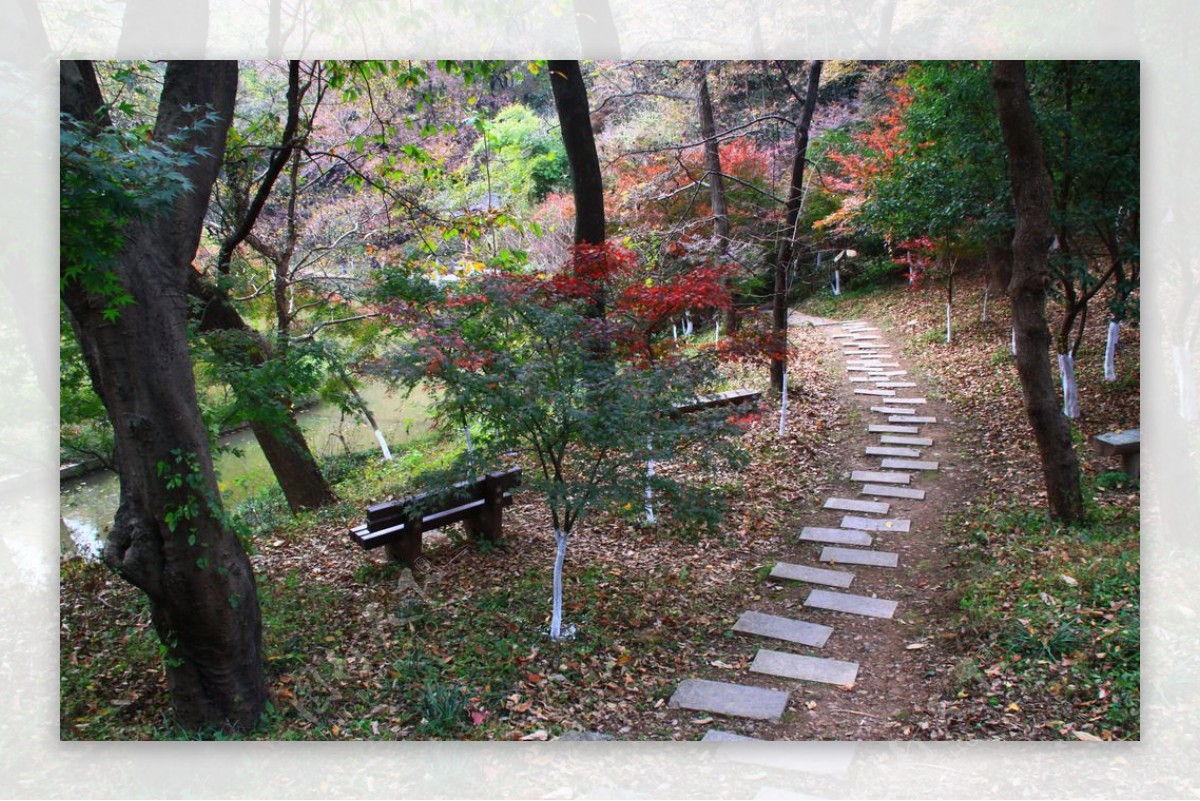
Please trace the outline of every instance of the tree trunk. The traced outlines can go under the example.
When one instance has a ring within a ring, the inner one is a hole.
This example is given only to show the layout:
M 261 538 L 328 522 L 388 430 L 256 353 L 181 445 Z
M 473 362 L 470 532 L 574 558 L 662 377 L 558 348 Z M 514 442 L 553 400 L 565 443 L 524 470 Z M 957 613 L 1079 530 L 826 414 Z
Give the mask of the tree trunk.
M 290 398 L 281 393 L 272 400 L 288 411 L 271 425 L 253 420 L 250 427 L 292 511 L 320 508 L 336 501 L 336 497 L 323 476 L 300 428 L 290 410 Z M 190 307 L 201 334 L 210 334 L 210 344 L 219 358 L 246 363 L 254 367 L 260 366 L 271 358 L 271 345 L 262 335 L 247 324 L 222 290 L 204 281 L 196 270 L 189 268 L 187 292 L 195 302 Z
M 1007 294 L 1012 277 L 1013 259 L 1013 251 L 1012 234 L 1010 233 L 1007 237 L 990 243 L 986 246 L 988 265 L 988 286 L 992 294 Z
M 186 283 L 231 120 L 237 85 L 237 62 L 169 62 L 153 136 L 158 142 L 192 124 L 211 106 L 220 120 L 190 134 L 187 146 L 196 156 L 182 171 L 193 187 L 156 218 L 127 225 L 124 248 L 112 269 L 134 300 L 114 321 L 104 318 L 105 300 L 87 294 L 77 282 L 61 289 L 94 384 L 109 413 L 115 436 L 121 499 L 104 553 L 106 564 L 149 596 L 153 624 L 166 649 L 164 659 L 174 712 L 185 728 L 251 729 L 257 725 L 266 702 L 261 650 L 261 617 L 250 563 L 234 531 L 228 527 L 217 490 L 207 432 L 201 418 L 188 350 Z M 91 63 L 61 62 L 63 110 L 82 120 L 96 119 L 96 108 L 84 98 L 100 96 Z
M 775 278 L 773 302 L 773 330 L 779 341 L 781 353 L 771 361 L 770 386 L 773 392 L 781 394 L 787 365 L 787 275 L 793 256 L 797 225 L 803 194 L 803 177 L 811 122 L 815 108 L 822 64 L 821 60 L 814 60 L 811 64 L 802 113 L 795 135 L 795 149 L 789 193 L 786 205 L 786 223 L 781 238 L 775 270 Z
M 701 62 L 697 90 L 697 101 L 701 135 L 704 141 L 706 179 L 709 184 L 714 231 L 720 258 L 724 259 L 728 255 L 730 230 L 726 197 L 721 169 L 721 164 L 712 104 L 707 81 L 709 62 Z M 736 303 L 731 303 L 725 315 L 727 332 L 731 335 L 736 333 L 739 326 L 739 317 Z
M 1013 246 L 1013 274 L 1009 290 L 1017 340 L 1017 364 L 1026 408 L 1040 452 L 1051 515 L 1068 524 L 1083 517 L 1079 462 L 1072 447 L 1070 426 L 1058 407 L 1049 361 L 1050 335 L 1045 315 L 1046 290 L 1050 283 L 1047 255 L 1053 236 L 1051 213 L 1053 191 L 1026 86 L 1024 62 L 1000 60 L 995 64 L 993 82 L 1002 133 L 1009 156 L 1010 176 L 1017 222 Z
M 578 60 L 550 60 L 548 64 L 555 103 L 572 178 L 573 193 L 576 209 L 575 243 L 598 245 L 605 243 L 606 230 L 602 178 L 591 123 L 587 94 Z

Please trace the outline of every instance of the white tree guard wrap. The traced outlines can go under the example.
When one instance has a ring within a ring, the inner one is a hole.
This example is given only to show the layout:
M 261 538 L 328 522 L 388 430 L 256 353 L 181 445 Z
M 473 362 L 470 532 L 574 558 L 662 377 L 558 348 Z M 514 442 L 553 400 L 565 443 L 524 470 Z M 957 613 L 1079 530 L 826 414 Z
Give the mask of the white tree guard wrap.
M 1115 354 L 1119 339 L 1120 323 L 1117 321 L 1111 321 L 1108 325 L 1104 364 L 1104 377 L 1106 381 L 1115 381 L 1117 377 L 1115 366 Z
M 393 461 L 393 456 L 383 434 L 379 429 L 374 429 L 374 434 L 380 446 L 383 456 L 386 461 Z
M 678 334 L 677 325 L 673 322 L 672 327 L 673 340 L 676 345 L 678 344 Z
M 1190 344 L 1186 343 L 1173 346 L 1173 354 L 1179 387 L 1180 416 L 1186 421 L 1194 421 L 1197 417 L 1194 376 L 1191 366 Z
M 840 296 L 840 273 L 836 268 L 834 271 L 833 294 L 835 296 Z
M 653 495 L 651 482 L 655 474 L 655 463 L 652 457 L 647 460 L 647 470 L 646 474 L 647 480 L 645 491 L 645 501 L 646 523 L 653 525 L 656 521 L 653 508 Z M 647 448 L 652 454 L 652 440 L 648 438 Z
M 950 303 L 946 303 L 946 344 L 952 344 L 952 329 L 951 314 L 952 308 Z
M 1015 325 L 1011 331 L 1011 351 L 1014 358 L 1017 354 L 1017 344 L 1016 340 Z
M 713 344 L 715 345 L 719 344 L 720 332 L 720 320 L 719 317 L 716 321 Z
M 981 316 L 980 317 L 980 322 L 986 322 L 988 318 L 989 287 L 985 286 L 983 295 Z
M 1062 380 L 1062 387 L 1064 402 L 1064 415 L 1073 419 L 1078 418 L 1080 414 L 1078 392 L 1075 375 L 1073 357 L 1069 353 L 1058 355 L 1058 363 Z
M 552 640 L 559 640 L 570 636 L 573 631 L 569 631 L 564 634 L 562 624 L 562 608 L 563 604 L 562 591 L 562 578 L 569 533 L 555 528 L 556 553 L 553 576 L 553 599 L 552 614 L 549 635 Z
M 788 373 L 786 367 L 783 375 L 782 386 L 781 403 L 779 429 L 779 436 L 783 436 L 786 431 L 787 403 L 788 401 Z
M 684 317 L 683 332 L 684 336 L 691 336 L 693 332 L 693 328 L 690 311 L 685 313 Z

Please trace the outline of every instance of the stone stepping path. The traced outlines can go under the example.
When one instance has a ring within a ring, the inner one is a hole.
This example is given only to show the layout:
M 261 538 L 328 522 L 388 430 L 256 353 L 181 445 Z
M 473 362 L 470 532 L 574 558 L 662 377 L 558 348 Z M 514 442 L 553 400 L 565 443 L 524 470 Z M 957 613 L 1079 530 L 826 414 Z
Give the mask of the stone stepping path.
M 933 442 L 932 438 L 928 437 L 902 436 L 900 435 L 881 435 L 881 444 L 886 445 L 904 445 L 931 446 Z
M 870 424 L 868 428 L 869 433 L 915 434 L 920 432 L 919 426 L 911 425 L 883 424 Z M 897 416 L 902 421 L 903 417 Z
M 864 531 L 838 528 L 826 528 L 805 526 L 799 537 L 799 541 L 816 542 L 849 545 L 859 545 L 868 546 L 872 544 L 874 538 Z
M 723 731 L 714 729 L 709 729 L 701 739 L 702 742 L 744 742 L 762 742 L 761 738 L 756 738 Z
M 899 457 L 916 457 L 920 456 L 920 451 L 912 448 L 892 447 L 868 446 L 865 450 L 866 455 L 872 456 Z
M 936 471 L 940 469 L 938 461 L 927 461 L 896 458 L 884 458 L 880 467 L 894 469 Z
M 885 519 L 873 519 L 847 515 L 843 517 L 841 523 L 842 527 L 868 531 L 891 531 L 905 533 L 909 532 L 911 523 L 908 519 L 899 518 Z
M 747 611 L 742 613 L 733 627 L 733 631 L 776 639 L 817 648 L 823 647 L 833 631 L 832 627 L 754 611 Z
M 851 475 L 851 480 L 856 481 L 886 484 L 910 484 L 912 476 L 908 473 L 896 472 L 868 471 L 853 471 Z
M 786 707 L 789 696 L 788 692 L 730 683 L 699 679 L 685 679 L 679 685 L 669 701 L 668 707 L 695 710 L 717 714 L 778 722 Z
M 897 397 L 897 390 L 915 391 L 917 383 L 902 377 L 907 375 L 876 328 L 864 322 L 841 323 L 842 332 L 829 335 L 835 343 L 840 340 L 853 396 L 867 396 L 862 405 L 886 417 L 886 423 L 867 423 L 867 433 L 880 435 L 879 445 L 865 447 L 865 456 L 881 457 L 879 469 L 851 469 L 850 481 L 861 482 L 860 496 L 924 500 L 926 491 L 911 485 L 921 472 L 939 470 L 939 462 L 921 459 L 921 447 L 933 446 L 933 438 L 919 436 L 920 424 L 937 423 L 937 417 L 916 412 L 928 401 L 923 397 Z M 855 498 L 828 497 L 821 508 L 844 512 L 839 528 L 816 525 L 803 525 L 796 542 L 820 544 L 817 563 L 897 569 L 900 554 L 875 548 L 879 533 L 909 533 L 912 521 L 903 518 L 869 517 L 864 515 L 888 515 L 890 502 Z M 787 708 L 788 692 L 722 681 L 688 679 L 680 682 L 668 705 L 673 708 L 778 722 Z M 772 567 L 769 579 L 815 584 L 836 589 L 810 589 L 803 603 L 804 607 L 884 619 L 895 617 L 898 601 L 846 592 L 856 577 L 853 572 L 780 561 Z M 749 672 L 789 679 L 852 687 L 857 679 L 859 663 L 761 648 L 748 668 Z M 731 631 L 812 648 L 823 648 L 836 631 L 834 627 L 749 609 L 741 612 Z M 711 728 L 702 738 L 707 741 L 753 741 L 757 739 Z
M 781 579 L 799 581 L 843 588 L 849 587 L 853 580 L 855 574 L 847 572 L 781 562 L 775 565 L 768 577 L 772 579 Z
M 824 503 L 824 508 L 845 511 L 886 514 L 890 507 L 889 503 L 865 501 L 856 499 L 830 498 Z
M 760 649 L 749 668 L 753 672 L 793 679 L 845 686 L 852 685 L 857 677 L 859 665 L 855 663 L 825 658 L 800 655 L 764 649 Z
M 819 561 L 838 564 L 850 564 L 880 567 L 896 567 L 898 563 L 898 554 L 893 552 L 887 552 L 872 550 L 865 550 L 827 546 L 822 549 Z
M 925 490 L 906 487 L 869 483 L 862 486 L 861 493 L 865 495 L 900 498 L 919 500 L 924 500 L 925 494 Z
M 899 605 L 896 601 L 822 590 L 812 590 L 804 603 L 806 606 L 872 617 L 891 619 Z

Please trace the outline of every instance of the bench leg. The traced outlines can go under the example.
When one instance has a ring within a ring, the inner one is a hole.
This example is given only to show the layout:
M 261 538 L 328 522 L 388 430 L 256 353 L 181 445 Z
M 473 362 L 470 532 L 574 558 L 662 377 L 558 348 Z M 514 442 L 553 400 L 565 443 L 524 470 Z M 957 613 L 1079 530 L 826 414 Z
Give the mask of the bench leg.
M 385 545 L 386 552 L 392 560 L 400 563 L 410 568 L 414 568 L 422 556 L 422 535 L 418 532 L 403 534 L 400 538 Z
M 1122 455 L 1122 463 L 1124 472 L 1132 478 L 1140 478 L 1140 451 L 1134 451 Z

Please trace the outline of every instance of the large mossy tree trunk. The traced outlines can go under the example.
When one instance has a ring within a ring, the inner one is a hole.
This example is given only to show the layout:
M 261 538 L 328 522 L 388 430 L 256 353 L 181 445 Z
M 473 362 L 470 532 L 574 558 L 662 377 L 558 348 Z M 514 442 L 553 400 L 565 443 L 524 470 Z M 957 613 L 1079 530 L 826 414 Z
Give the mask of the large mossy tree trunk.
M 780 342 L 781 353 L 770 362 L 770 390 L 778 394 L 782 393 L 787 365 L 787 341 L 788 319 L 787 296 L 787 277 L 794 254 L 796 229 L 803 198 L 803 184 L 810 127 L 815 109 L 822 65 L 820 60 L 811 61 L 807 87 L 801 114 L 795 133 L 795 146 L 789 191 L 786 203 L 786 223 L 780 239 L 775 268 L 772 312 L 773 332 Z
M 994 67 L 993 82 L 1002 133 L 1008 154 L 1011 185 L 1017 221 L 1013 245 L 1013 271 L 1009 288 L 1017 346 L 1017 363 L 1026 410 L 1038 444 L 1052 517 L 1069 524 L 1083 517 L 1079 462 L 1072 445 L 1070 425 L 1059 408 L 1049 358 L 1051 339 L 1045 313 L 1047 290 L 1051 283 L 1048 256 L 1054 233 L 1051 216 L 1053 189 L 1026 84 L 1024 62 L 999 60 Z
M 123 231 L 124 246 L 111 269 L 133 300 L 114 320 L 106 316 L 106 299 L 86 292 L 79 282 L 69 282 L 61 291 L 94 385 L 113 423 L 120 488 L 119 505 L 103 556 L 108 566 L 148 595 L 154 627 L 165 647 L 164 663 L 177 722 L 189 729 L 248 730 L 258 725 L 266 700 L 261 651 L 262 629 L 255 582 L 247 555 L 221 509 L 206 429 L 201 418 L 189 354 L 186 284 L 231 121 L 238 78 L 236 62 L 168 62 L 152 137 L 161 143 L 194 124 L 211 109 L 217 121 L 191 131 L 185 147 L 195 157 L 182 170 L 192 187 L 154 218 L 129 224 Z M 61 62 L 62 109 L 80 120 L 103 124 L 98 83 L 91 62 Z

